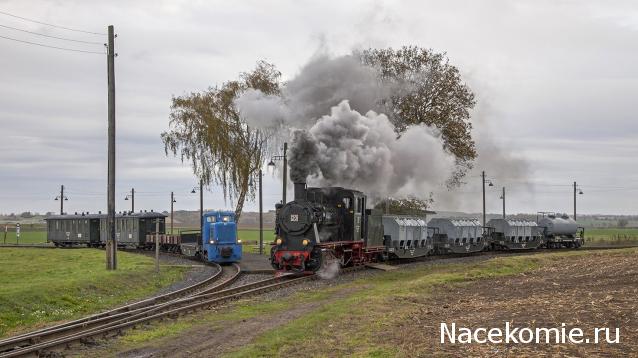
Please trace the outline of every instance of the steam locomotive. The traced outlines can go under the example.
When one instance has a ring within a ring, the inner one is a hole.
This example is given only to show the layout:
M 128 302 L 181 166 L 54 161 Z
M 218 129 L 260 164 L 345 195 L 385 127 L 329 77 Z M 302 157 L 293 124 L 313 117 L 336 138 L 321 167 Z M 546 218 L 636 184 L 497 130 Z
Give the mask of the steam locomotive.
M 430 255 L 465 254 L 493 250 L 527 250 L 541 248 L 579 248 L 584 242 L 584 229 L 577 226 L 576 222 L 567 216 L 559 216 L 553 213 L 544 213 L 538 223 L 520 220 L 492 219 L 484 228 L 477 219 L 459 218 L 433 218 L 427 225 L 422 217 L 394 215 L 384 215 L 378 210 L 366 209 L 367 196 L 359 191 L 339 187 L 307 188 L 305 183 L 294 183 L 294 200 L 283 205 L 278 204 L 276 208 L 276 239 L 271 249 L 271 264 L 276 270 L 300 273 L 313 273 L 335 264 L 343 267 L 393 259 L 415 258 Z

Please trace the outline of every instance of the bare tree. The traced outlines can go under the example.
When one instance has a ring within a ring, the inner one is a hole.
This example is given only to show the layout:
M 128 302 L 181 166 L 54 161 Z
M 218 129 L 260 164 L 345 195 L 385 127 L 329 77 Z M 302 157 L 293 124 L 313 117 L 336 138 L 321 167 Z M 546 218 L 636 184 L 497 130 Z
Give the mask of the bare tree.
M 249 185 L 250 179 L 261 167 L 268 152 L 268 136 L 260 130 L 248 126 L 241 118 L 235 106 L 235 99 L 248 89 L 255 89 L 267 94 L 280 94 L 280 81 L 281 73 L 271 64 L 260 60 L 253 71 L 240 74 L 239 79 L 226 82 L 218 87 L 212 87 L 205 91 L 172 98 L 169 131 L 161 133 L 161 137 L 165 146 L 166 154 L 180 155 L 182 161 L 190 161 L 194 173 L 207 186 L 214 184 L 222 186 L 224 198 L 236 202 L 235 212 L 238 222 L 247 197 L 254 197 L 255 189 Z

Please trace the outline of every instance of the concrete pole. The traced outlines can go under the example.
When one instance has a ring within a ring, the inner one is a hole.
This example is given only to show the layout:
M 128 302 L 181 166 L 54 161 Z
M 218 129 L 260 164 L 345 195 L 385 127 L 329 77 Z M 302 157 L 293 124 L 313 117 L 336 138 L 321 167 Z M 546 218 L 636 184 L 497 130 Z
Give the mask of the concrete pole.
M 576 181 L 574 181 L 573 186 L 573 218 L 575 222 L 577 219 L 576 213 L 577 209 L 576 199 L 577 195 L 577 185 Z
M 171 192 L 171 211 L 170 218 L 171 220 L 170 231 L 171 229 L 170 234 L 172 235 L 174 234 L 173 229 L 174 224 L 173 226 L 174 217 L 173 212 L 174 214 L 174 201 L 175 203 L 174 196 L 174 192 Z
M 63 215 L 64 213 L 63 209 L 64 203 L 64 185 L 61 185 L 60 200 L 60 215 Z
M 135 211 L 134 202 L 135 204 L 135 191 L 133 187 L 131 190 L 131 212 L 134 213 Z
M 159 253 L 160 227 L 160 218 L 156 219 L 156 227 L 155 248 L 155 269 L 156 273 L 160 273 L 159 257 Z
M 482 218 L 483 220 L 482 225 L 485 226 L 486 224 L 486 209 L 485 190 L 485 181 L 486 183 L 485 176 L 485 171 L 482 171 L 482 199 L 483 197 L 482 204 L 483 204 L 482 207 L 483 209 L 482 214 Z
M 506 217 L 506 213 L 505 194 L 505 187 L 503 187 L 502 190 L 503 209 L 503 219 L 507 218 Z
M 200 180 L 200 228 L 202 236 L 203 237 L 204 226 L 203 211 L 203 182 L 204 181 Z
M 115 169 L 116 165 L 115 146 L 115 132 L 116 128 L 115 123 L 115 81 L 114 60 L 115 56 L 114 43 L 114 28 L 111 24 L 108 28 L 108 44 L 107 63 L 108 85 L 108 156 L 107 217 L 107 243 L 106 247 L 107 265 L 108 270 L 117 270 L 117 245 L 115 229 Z
M 262 171 L 260 168 L 259 173 L 259 254 L 262 255 L 263 253 L 263 206 L 262 185 Z
M 282 200 L 282 204 L 286 204 L 287 203 L 286 199 L 287 183 L 287 152 L 288 146 L 287 142 L 284 143 L 283 152 L 283 181 Z

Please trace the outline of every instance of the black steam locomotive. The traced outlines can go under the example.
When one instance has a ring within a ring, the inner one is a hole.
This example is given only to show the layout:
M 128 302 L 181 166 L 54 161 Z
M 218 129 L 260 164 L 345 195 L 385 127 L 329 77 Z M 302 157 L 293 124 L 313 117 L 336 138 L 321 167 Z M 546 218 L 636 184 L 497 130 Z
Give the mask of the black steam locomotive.
M 366 210 L 366 196 L 361 192 L 340 187 L 306 188 L 306 183 L 294 183 L 294 200 L 277 207 L 276 229 L 277 239 L 271 251 L 271 263 L 275 269 L 284 271 L 313 272 L 333 262 L 338 262 L 342 267 L 365 262 L 375 261 L 384 253 L 383 232 L 380 215 L 373 215 L 372 210 Z

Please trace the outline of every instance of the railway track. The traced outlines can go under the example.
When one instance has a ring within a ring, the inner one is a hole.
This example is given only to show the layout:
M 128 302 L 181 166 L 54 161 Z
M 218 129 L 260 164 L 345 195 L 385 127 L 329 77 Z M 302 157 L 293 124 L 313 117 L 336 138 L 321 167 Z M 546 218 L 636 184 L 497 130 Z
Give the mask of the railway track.
M 147 309 L 183 298 L 202 294 L 206 294 L 223 289 L 237 280 L 242 273 L 240 266 L 235 264 L 229 267 L 224 270 L 219 264 L 211 263 L 211 265 L 218 268 L 215 274 L 204 280 L 189 286 L 164 294 L 102 312 L 79 319 L 1 340 L 0 341 L 0 356 L 2 356 L 2 352 L 6 352 L 38 342 L 44 339 L 50 339 L 70 334 L 111 321 L 135 314 Z
M 219 306 L 230 301 L 239 299 L 300 283 L 305 281 L 312 280 L 316 276 L 293 277 L 289 275 L 259 281 L 221 290 L 205 290 L 189 296 L 117 313 L 110 316 L 103 316 L 97 319 L 66 327 L 34 332 L 23 335 L 13 343 L 7 342 L 15 339 L 15 337 L 0 343 L 0 357 L 14 357 L 31 355 L 39 356 L 57 349 L 64 349 L 77 342 L 88 343 L 97 338 L 106 338 L 119 335 L 122 331 L 133 327 L 166 318 L 176 318 L 200 310 Z

